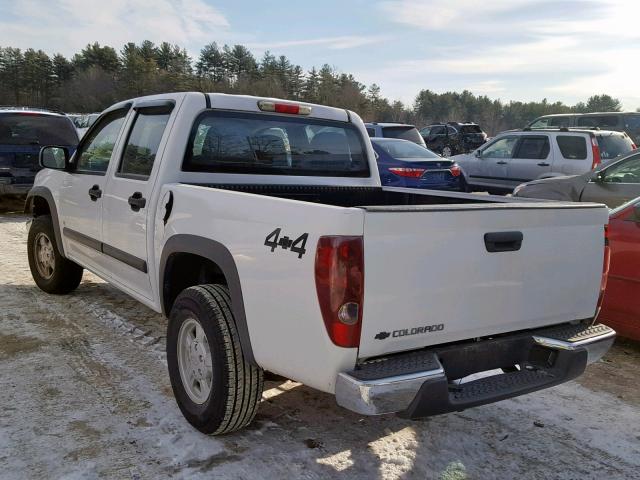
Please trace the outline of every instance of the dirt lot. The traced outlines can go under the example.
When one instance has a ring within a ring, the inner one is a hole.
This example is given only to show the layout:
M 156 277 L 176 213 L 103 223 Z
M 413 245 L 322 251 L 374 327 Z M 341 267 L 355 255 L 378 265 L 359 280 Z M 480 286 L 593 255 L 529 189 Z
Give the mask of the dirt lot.
M 267 384 L 258 417 L 250 429 L 220 438 L 207 437 L 193 430 L 182 418 L 172 397 L 164 360 L 165 319 L 86 272 L 82 285 L 74 294 L 62 297 L 48 296 L 33 286 L 26 260 L 24 216 L 0 214 L 0 470 L 0 478 L 130 478 L 134 479 L 181 478 L 354 478 L 527 479 L 640 478 L 640 347 L 629 343 L 618 343 L 606 358 L 594 366 L 578 381 L 504 402 L 414 423 L 391 416 L 364 418 L 337 407 L 332 397 L 293 382 Z

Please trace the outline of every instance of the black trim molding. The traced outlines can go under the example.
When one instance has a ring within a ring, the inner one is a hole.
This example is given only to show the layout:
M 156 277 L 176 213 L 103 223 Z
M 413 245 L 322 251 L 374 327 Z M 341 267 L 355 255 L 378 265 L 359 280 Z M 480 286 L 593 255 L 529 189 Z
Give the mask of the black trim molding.
M 128 253 L 88 236 L 69 228 L 65 227 L 63 229 L 63 234 L 67 237 L 81 244 L 100 252 L 144 273 L 148 272 L 147 264 L 145 260 L 140 259 Z

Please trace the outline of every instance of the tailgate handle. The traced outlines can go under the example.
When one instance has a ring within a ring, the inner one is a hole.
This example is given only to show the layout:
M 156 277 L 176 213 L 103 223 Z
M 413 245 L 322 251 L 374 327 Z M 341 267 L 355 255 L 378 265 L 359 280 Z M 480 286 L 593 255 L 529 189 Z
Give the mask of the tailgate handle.
M 492 232 L 484 234 L 484 239 L 486 250 L 489 252 L 499 252 L 516 251 L 520 250 L 522 244 L 523 236 L 522 232 L 518 231 L 511 231 L 509 232 Z

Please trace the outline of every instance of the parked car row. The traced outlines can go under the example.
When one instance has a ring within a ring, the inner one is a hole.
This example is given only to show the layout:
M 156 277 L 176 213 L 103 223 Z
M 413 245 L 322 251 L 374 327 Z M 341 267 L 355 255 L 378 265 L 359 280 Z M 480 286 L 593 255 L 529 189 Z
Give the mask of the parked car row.
M 492 193 L 509 193 L 520 184 L 534 180 L 545 178 L 570 175 L 577 175 L 589 172 L 603 161 L 615 158 L 632 151 L 637 147 L 624 132 L 600 131 L 561 128 L 561 129 L 507 131 L 496 136 L 488 143 L 471 153 L 451 157 L 463 168 L 468 186 L 470 190 L 486 190 Z

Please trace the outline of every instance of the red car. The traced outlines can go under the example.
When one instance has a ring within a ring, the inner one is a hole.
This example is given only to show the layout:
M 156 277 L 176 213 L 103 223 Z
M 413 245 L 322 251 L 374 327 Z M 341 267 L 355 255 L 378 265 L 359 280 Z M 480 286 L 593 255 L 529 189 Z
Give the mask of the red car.
M 619 335 L 640 341 L 640 197 L 610 212 L 611 213 L 608 231 L 610 250 L 610 269 L 601 312 L 598 320 L 614 328 Z

